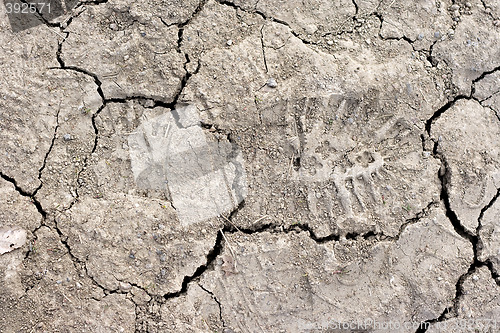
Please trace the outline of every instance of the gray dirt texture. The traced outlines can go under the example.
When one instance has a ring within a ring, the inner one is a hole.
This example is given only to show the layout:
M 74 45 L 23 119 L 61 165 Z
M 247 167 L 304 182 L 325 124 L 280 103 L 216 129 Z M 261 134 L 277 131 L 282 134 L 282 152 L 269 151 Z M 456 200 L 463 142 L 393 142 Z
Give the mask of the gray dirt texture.
M 59 15 L 43 15 L 23 27 L 13 23 L 8 0 L 0 8 L 0 333 L 57 332 L 216 332 L 221 333 L 266 332 L 500 332 L 500 3 L 496 0 L 184 0 L 80 0 Z

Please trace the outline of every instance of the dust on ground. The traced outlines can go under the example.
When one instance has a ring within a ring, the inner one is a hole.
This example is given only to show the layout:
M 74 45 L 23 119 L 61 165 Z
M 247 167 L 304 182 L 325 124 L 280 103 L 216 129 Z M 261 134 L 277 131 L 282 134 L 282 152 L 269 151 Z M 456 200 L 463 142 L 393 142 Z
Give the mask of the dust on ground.
M 24 23 L 14 20 L 7 1 L 0 8 L 0 118 L 0 279 L 0 332 L 496 332 L 500 326 L 500 202 L 500 6 L 496 0 L 376 1 L 185 0 L 98 1 L 67 2 L 59 15 L 41 15 L 41 20 Z

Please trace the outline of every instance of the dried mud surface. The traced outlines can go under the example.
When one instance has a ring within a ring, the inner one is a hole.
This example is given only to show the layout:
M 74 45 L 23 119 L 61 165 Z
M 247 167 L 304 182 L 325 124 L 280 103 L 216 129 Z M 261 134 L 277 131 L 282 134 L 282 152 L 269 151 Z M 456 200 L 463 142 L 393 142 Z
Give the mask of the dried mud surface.
M 253 0 L 142 0 L 131 3 L 121 0 L 81 1 L 67 14 L 22 31 L 12 32 L 5 6 L 0 6 L 0 250 L 0 332 L 497 332 L 500 328 L 500 199 L 500 6 L 493 0 L 380 1 L 368 0 L 309 1 Z M 166 143 L 169 134 L 179 141 Z

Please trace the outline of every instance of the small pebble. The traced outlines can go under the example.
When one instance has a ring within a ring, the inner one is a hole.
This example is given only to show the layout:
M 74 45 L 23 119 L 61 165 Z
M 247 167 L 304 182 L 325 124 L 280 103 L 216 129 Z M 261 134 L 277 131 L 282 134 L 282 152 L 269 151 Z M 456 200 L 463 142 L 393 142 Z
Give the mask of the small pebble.
M 80 289 L 82 287 L 81 283 L 77 282 L 76 283 L 76 288 Z
M 140 34 L 143 38 L 144 36 L 145 38 L 146 34 L 145 32 L 141 32 Z
M 332 44 L 333 46 L 333 41 L 329 40 L 328 39 L 327 44 L 331 46 Z
M 436 38 L 440 38 L 441 37 L 441 33 L 438 31 L 437 30 L 434 34 L 435 39 Z
M 272 87 L 270 88 L 275 88 L 277 87 L 277 83 L 275 79 L 273 78 L 269 78 L 267 82 L 267 86 Z
M 120 282 L 119 285 L 120 290 L 125 292 L 129 291 L 132 287 L 131 284 L 123 282 Z
M 116 24 L 115 23 L 111 23 L 109 26 L 110 29 L 116 31 L 118 28 Z
M 408 94 L 411 94 L 412 92 L 412 87 L 410 83 L 406 83 L 406 89 Z
M 229 47 L 230 46 L 234 43 L 233 42 L 230 38 L 229 41 L 228 39 L 226 43 Z
M 70 134 L 66 134 L 63 136 L 63 140 L 65 141 L 69 141 L 72 140 L 72 136 Z
M 418 36 L 419 41 L 420 40 L 423 40 L 424 38 L 424 34 L 420 33 Z
M 480 278 L 476 275 L 473 275 L 473 277 L 472 277 L 474 281 L 480 280 L 478 279 Z
M 456 11 L 460 9 L 458 8 L 460 8 L 458 4 L 454 4 L 450 6 L 450 10 L 452 11 Z

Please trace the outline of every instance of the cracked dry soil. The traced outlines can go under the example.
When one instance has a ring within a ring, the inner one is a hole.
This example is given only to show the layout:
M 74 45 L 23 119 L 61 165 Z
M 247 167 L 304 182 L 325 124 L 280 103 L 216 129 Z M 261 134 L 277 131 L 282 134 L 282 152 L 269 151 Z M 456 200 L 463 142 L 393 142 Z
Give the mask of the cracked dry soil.
M 141 1 L 101 0 L 80 2 L 61 18 L 41 18 L 43 24 L 12 33 L 5 6 L 0 6 L 0 178 L 0 238 L 12 226 L 28 232 L 24 245 L 0 255 L 0 332 L 471 332 L 500 332 L 500 6 L 496 0 L 376 0 L 184 0 Z M 175 110 L 186 105 L 196 110 L 207 141 L 229 144 L 241 150 L 248 189 L 244 200 L 224 213 L 191 223 L 182 223 L 174 194 L 161 182 L 151 187 L 140 187 L 134 175 L 128 138 L 145 121 L 172 114 L 177 124 L 182 122 Z

